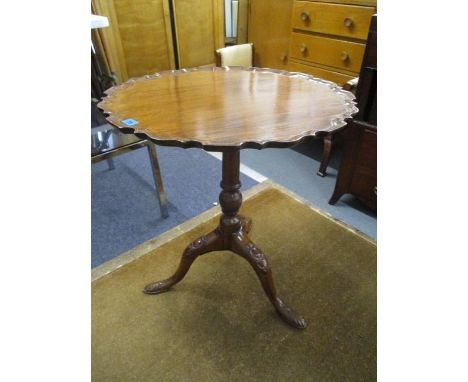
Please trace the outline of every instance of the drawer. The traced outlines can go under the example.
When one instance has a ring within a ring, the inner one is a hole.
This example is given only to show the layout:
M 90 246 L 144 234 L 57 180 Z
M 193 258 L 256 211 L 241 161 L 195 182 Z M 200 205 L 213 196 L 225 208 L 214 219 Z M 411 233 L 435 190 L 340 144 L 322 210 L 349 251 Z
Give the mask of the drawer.
M 289 71 L 300 72 L 313 75 L 313 76 L 337 83 L 342 87 L 345 83 L 354 78 L 354 77 L 350 76 L 340 73 L 320 68 L 309 65 L 302 64 L 294 61 L 290 61 L 288 68 Z
M 375 8 L 370 7 L 336 4 L 320 3 L 304 1 L 295 1 L 293 6 L 292 23 L 293 28 L 298 29 L 326 34 L 342 36 L 359 39 L 367 40 L 372 15 L 375 14 Z
M 290 57 L 337 68 L 357 73 L 361 70 L 360 69 L 365 49 L 365 44 L 351 42 L 330 38 L 299 33 L 292 33 L 290 47 Z

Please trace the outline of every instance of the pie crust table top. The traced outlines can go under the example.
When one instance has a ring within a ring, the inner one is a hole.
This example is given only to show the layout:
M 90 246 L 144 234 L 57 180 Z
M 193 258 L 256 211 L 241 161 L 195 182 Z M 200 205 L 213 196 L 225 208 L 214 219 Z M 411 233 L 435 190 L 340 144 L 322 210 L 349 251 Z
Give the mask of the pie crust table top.
M 306 74 L 261 68 L 216 67 L 212 68 L 197 68 L 167 71 L 132 79 L 107 91 L 107 95 L 98 105 L 107 115 L 107 120 L 125 132 L 132 133 L 161 145 L 202 148 L 210 151 L 221 151 L 228 149 L 279 147 L 293 146 L 310 137 L 321 137 L 344 126 L 347 119 L 357 112 L 353 94 L 332 83 Z

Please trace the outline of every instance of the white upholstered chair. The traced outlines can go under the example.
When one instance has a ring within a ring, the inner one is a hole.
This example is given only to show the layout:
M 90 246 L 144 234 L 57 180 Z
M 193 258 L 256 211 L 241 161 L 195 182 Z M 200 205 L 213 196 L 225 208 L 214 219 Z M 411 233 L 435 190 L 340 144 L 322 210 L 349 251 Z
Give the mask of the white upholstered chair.
M 252 43 L 244 44 L 230 46 L 216 50 L 216 66 L 238 66 L 249 67 L 254 66 L 254 47 Z

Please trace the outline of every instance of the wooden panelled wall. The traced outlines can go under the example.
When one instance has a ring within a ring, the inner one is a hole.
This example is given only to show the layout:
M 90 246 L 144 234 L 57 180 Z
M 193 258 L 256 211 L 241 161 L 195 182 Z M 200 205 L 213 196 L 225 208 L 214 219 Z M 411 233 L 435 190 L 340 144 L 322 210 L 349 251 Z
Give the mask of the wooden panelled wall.
M 109 17 L 110 27 L 99 30 L 104 39 L 105 54 L 111 57 L 111 69 L 116 75 L 118 82 L 125 81 L 129 78 L 140 76 L 154 72 L 176 68 L 176 56 L 180 68 L 215 64 L 215 50 L 224 46 L 224 9 L 222 0 L 92 0 L 92 6 L 94 13 Z M 171 7 L 172 7 L 175 26 L 175 36 L 171 27 Z M 178 48 L 174 51 L 174 39 Z

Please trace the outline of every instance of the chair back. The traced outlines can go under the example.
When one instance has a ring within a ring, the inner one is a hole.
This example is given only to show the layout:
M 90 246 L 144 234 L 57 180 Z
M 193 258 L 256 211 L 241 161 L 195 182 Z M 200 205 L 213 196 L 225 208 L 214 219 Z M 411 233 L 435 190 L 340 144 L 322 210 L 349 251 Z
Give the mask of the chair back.
M 251 67 L 253 66 L 254 48 L 252 43 L 245 44 L 235 45 L 223 48 L 216 50 L 216 66 L 234 66 Z

